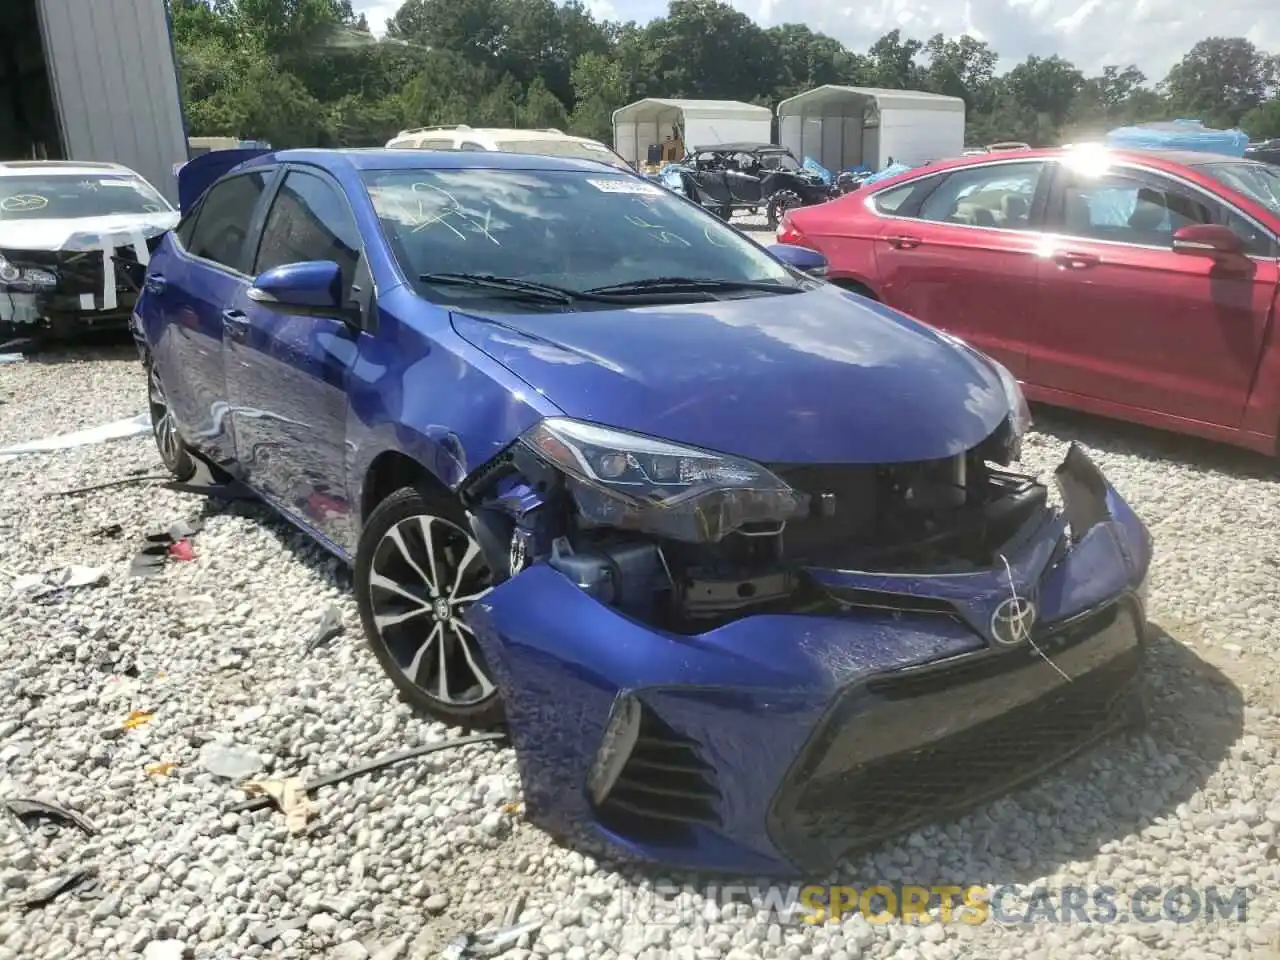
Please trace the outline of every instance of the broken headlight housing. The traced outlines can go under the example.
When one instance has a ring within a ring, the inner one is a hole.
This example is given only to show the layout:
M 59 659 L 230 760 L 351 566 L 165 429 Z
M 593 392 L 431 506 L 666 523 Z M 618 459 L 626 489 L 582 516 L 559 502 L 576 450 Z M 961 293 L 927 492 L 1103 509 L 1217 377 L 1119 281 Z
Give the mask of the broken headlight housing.
M 734 531 L 751 524 L 779 524 L 808 513 L 809 499 L 765 468 L 747 460 L 567 418 L 545 418 L 520 438 L 522 444 L 566 476 L 580 513 L 587 523 L 690 542 L 717 542 Z
M 0 255 L 0 282 L 8 284 L 24 284 L 38 288 L 53 287 L 57 285 L 57 276 L 49 270 L 38 268 L 21 268 Z

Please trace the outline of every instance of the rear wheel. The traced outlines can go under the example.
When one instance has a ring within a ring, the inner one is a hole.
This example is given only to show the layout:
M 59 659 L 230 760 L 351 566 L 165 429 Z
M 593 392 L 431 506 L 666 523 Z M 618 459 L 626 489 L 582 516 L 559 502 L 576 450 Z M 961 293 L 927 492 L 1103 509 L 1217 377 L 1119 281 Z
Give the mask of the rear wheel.
M 370 514 L 357 549 L 354 579 L 359 610 L 367 642 L 379 663 L 409 704 L 447 723 L 477 728 L 496 726 L 503 720 L 502 703 L 475 634 L 465 618 L 466 610 L 489 591 L 493 584 L 490 570 L 461 510 L 446 494 L 428 495 L 413 487 L 403 487 L 390 495 Z
M 166 468 L 180 481 L 190 480 L 196 472 L 196 463 L 181 438 L 158 371 L 149 359 L 147 363 L 149 411 L 153 434 L 159 453 Z

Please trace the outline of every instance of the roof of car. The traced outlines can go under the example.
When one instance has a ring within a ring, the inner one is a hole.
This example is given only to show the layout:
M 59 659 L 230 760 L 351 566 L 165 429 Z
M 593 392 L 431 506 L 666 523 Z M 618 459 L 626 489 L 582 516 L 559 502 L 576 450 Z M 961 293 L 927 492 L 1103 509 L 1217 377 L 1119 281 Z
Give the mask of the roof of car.
M 1194 168 L 1213 164 L 1234 163 L 1247 164 L 1260 162 L 1248 157 L 1234 157 L 1218 153 L 1190 151 L 1125 149 L 1107 147 L 1100 144 L 1081 143 L 1068 147 L 1040 148 L 984 153 L 940 160 L 904 171 L 874 184 L 874 188 L 890 187 L 924 173 L 991 164 L 1009 164 L 1070 155 L 1089 150 L 1119 160 L 1142 163 L 1157 169 L 1167 169 L 1178 166 Z
M 52 174 L 78 176 L 87 176 L 112 173 L 136 176 L 136 172 L 122 165 L 114 163 L 21 160 L 0 162 L 0 176 L 14 176 L 36 174 Z
M 247 161 L 246 166 L 280 162 L 308 163 L 332 170 L 346 167 L 360 171 L 433 169 L 450 170 L 480 169 L 603 172 L 600 163 L 591 160 L 541 155 L 508 153 L 499 151 L 420 151 L 385 148 L 312 149 L 290 149 L 270 152 Z

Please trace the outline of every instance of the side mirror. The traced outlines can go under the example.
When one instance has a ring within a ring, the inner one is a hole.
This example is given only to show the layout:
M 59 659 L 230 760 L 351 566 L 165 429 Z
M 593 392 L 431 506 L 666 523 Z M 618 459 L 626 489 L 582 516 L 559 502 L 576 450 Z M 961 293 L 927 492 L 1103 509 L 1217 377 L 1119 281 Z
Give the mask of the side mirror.
M 792 268 L 818 278 L 826 278 L 828 265 L 826 258 L 819 252 L 810 248 L 786 244 L 772 244 L 766 248 L 778 259 Z
M 342 302 L 343 282 L 340 266 L 333 261 L 311 261 L 281 265 L 267 270 L 255 277 L 248 294 L 249 300 L 284 312 L 308 315 L 346 318 L 350 312 L 347 305 Z
M 1216 224 L 1194 224 L 1179 228 L 1173 235 L 1172 248 L 1175 253 L 1219 259 L 1230 259 L 1244 256 L 1244 245 L 1242 239 L 1227 227 Z

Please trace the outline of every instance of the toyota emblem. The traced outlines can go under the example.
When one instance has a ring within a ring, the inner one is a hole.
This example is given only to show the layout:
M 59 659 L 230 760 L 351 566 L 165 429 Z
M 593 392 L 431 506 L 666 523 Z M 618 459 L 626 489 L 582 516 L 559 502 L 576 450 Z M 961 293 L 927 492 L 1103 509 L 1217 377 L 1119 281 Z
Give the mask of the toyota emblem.
M 1013 595 L 1000 603 L 993 612 L 990 622 L 990 630 L 995 641 L 1005 646 L 1015 646 L 1030 641 L 1037 618 L 1037 610 L 1035 605 L 1029 598 Z

